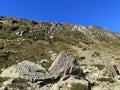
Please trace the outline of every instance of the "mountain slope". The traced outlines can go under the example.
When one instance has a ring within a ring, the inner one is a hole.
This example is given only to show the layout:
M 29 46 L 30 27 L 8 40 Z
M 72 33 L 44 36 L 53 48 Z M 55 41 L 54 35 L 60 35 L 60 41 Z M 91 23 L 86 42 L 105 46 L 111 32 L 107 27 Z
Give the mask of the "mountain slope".
M 112 49 L 119 49 L 120 41 L 120 35 L 103 28 L 96 26 L 91 25 L 91 26 L 76 25 L 65 23 L 64 23 L 44 22 L 32 20 L 22 19 L 12 17 L 2 16 L 0 18 L 0 35 L 1 41 L 0 39 L 1 47 L 1 53 L 5 54 L 6 55 L 8 59 L 15 59 L 15 61 L 17 60 L 30 59 L 34 58 L 34 60 L 37 59 L 37 58 L 33 57 L 37 55 L 38 58 L 41 57 L 45 58 L 44 57 L 44 55 L 41 56 L 42 52 L 50 58 L 48 54 L 46 52 L 50 51 L 51 50 L 57 53 L 61 51 L 59 50 L 68 50 L 71 52 L 76 51 L 70 46 L 85 47 L 89 48 L 92 47 L 96 47 L 93 49 L 101 48 L 106 49 L 106 47 L 109 48 L 116 47 Z M 15 58 L 14 55 L 14 54 L 17 54 Z
M 117 65 L 117 66 L 120 71 L 120 34 L 115 33 L 101 27 L 92 25 L 90 26 L 77 25 L 66 23 L 45 22 L 33 20 L 23 19 L 12 17 L 4 16 L 0 16 L 0 69 L 5 68 L 12 65 L 24 60 L 27 60 L 35 62 L 41 64 L 47 69 L 55 59 L 59 52 L 64 51 L 64 50 L 73 55 L 77 60 L 82 68 L 86 70 L 90 68 L 94 69 L 95 67 L 102 66 L 106 66 L 109 64 L 113 64 Z

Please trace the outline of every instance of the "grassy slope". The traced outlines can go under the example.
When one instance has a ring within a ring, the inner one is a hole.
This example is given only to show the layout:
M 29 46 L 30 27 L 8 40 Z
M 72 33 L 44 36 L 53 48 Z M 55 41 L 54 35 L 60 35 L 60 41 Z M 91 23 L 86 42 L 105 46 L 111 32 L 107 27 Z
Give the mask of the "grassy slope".
M 105 38 L 105 40 L 101 41 L 98 39 L 92 38 L 80 32 L 76 31 L 72 31 L 72 28 L 74 25 L 66 23 L 60 23 L 44 22 L 40 22 L 31 20 L 21 19 L 6 17 L 7 18 L 2 18 L 0 22 L 0 47 L 0 70 L 2 67 L 6 67 L 21 61 L 24 60 L 28 60 L 36 62 L 38 62 L 43 59 L 46 59 L 50 61 L 44 64 L 45 67 L 49 67 L 49 66 L 52 62 L 50 59 L 51 57 L 49 53 L 47 52 L 52 51 L 53 51 L 58 54 L 60 52 L 63 50 L 67 50 L 69 53 L 73 55 L 80 61 L 82 56 L 85 56 L 85 59 L 88 59 L 88 62 L 90 59 L 94 59 L 94 58 L 90 56 L 95 52 L 97 52 L 101 53 L 102 57 L 104 60 L 105 61 L 110 60 L 108 59 L 113 60 L 117 58 L 119 58 L 120 52 L 120 42 L 117 41 L 119 40 L 108 39 L 110 38 Z M 118 59 L 117 62 L 119 61 Z

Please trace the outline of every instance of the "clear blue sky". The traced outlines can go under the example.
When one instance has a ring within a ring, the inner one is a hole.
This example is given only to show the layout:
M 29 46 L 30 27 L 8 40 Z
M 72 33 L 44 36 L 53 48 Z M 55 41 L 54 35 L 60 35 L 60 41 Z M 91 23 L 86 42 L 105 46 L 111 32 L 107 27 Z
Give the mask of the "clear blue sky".
M 33 19 L 38 20 L 47 21 L 64 22 L 69 22 L 75 24 L 91 25 L 92 24 L 104 27 L 116 32 L 120 32 L 120 0 L 1 0 L 0 3 L 0 15 L 9 16 L 13 16 L 23 18 Z

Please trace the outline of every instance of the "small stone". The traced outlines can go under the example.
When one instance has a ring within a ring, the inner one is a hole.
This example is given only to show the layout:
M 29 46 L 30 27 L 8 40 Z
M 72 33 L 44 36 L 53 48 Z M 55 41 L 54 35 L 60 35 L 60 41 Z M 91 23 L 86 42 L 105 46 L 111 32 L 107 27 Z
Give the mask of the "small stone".
M 8 79 L 7 81 L 3 82 L 3 85 L 7 86 L 8 85 L 13 84 L 11 83 L 15 80 L 13 79 Z
M 0 90 L 7 90 L 9 89 L 5 86 L 1 86 L 3 87 L 0 87 Z

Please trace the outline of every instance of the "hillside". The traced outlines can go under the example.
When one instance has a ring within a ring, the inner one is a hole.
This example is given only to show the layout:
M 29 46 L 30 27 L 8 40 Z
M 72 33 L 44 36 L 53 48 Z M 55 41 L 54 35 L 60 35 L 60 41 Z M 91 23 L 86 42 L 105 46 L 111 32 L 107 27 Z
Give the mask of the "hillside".
M 51 22 L 45 21 L 47 22 L 33 20 L 23 19 L 12 17 L 4 16 L 0 16 L 0 69 L 3 70 L 10 66 L 16 64 L 25 60 L 31 61 L 38 64 L 42 65 L 47 71 L 56 58 L 61 51 L 65 51 L 74 57 L 75 57 L 79 65 L 85 74 L 89 74 L 85 78 L 90 81 L 91 84 L 95 83 L 95 87 L 103 87 L 105 88 L 101 90 L 111 90 L 109 89 L 115 87 L 115 88 L 120 84 L 119 80 L 115 80 L 117 81 L 111 84 L 112 83 L 110 83 L 105 86 L 99 81 L 96 80 L 100 79 L 98 77 L 101 71 L 102 73 L 104 69 L 103 68 L 107 66 L 112 64 L 117 66 L 117 67 L 120 72 L 120 34 L 116 33 L 113 32 L 101 27 L 93 25 L 87 26 L 70 24 L 68 23 L 61 23 Z M 94 78 L 96 79 L 91 79 L 90 76 L 96 77 Z M 112 90 L 118 90 L 120 89 L 110 89 Z M 96 72 L 94 69 L 97 68 Z M 93 90 L 97 90 L 99 89 L 95 89 Z M 114 85 L 114 87 L 111 86 Z M 92 72 L 93 69 L 93 74 Z M 1 82 L 3 81 L 2 79 Z

